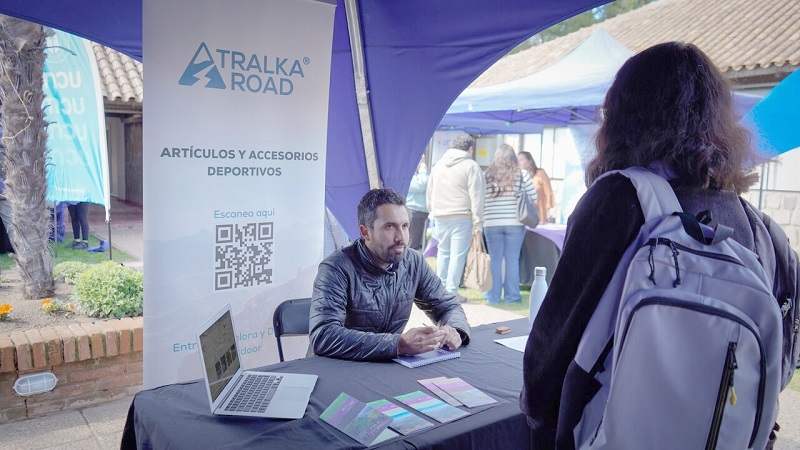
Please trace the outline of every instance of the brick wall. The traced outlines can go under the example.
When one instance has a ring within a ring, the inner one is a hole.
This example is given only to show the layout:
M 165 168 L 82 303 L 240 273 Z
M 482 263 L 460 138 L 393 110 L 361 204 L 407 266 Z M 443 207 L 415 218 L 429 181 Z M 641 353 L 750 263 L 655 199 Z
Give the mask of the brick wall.
M 142 388 L 143 318 L 137 317 L 110 320 L 5 333 L 0 333 L 0 423 L 37 416 L 55 411 L 77 408 L 132 396 Z M 25 397 L 17 395 L 12 387 L 20 375 L 50 371 L 59 379 L 52 391 Z
M 779 224 L 789 239 L 791 247 L 800 254 L 800 192 L 788 191 L 764 191 L 761 195 L 761 204 L 760 209 L 774 220 L 778 224 Z M 759 191 L 752 191 L 743 196 L 754 205 L 758 207 L 759 203 Z

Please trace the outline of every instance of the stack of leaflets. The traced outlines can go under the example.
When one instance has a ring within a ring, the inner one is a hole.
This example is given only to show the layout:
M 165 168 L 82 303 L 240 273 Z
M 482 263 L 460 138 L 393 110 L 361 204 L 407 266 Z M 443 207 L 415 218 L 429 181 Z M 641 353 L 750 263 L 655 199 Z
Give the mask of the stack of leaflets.
M 440 422 L 446 423 L 471 414 L 458 408 L 447 404 L 442 401 L 420 391 L 416 391 L 411 393 L 394 397 L 396 399 L 422 413 Z
M 455 406 L 459 406 L 463 405 L 471 408 L 496 403 L 496 400 L 458 377 L 454 378 L 439 377 L 417 381 L 421 384 L 450 405 Z

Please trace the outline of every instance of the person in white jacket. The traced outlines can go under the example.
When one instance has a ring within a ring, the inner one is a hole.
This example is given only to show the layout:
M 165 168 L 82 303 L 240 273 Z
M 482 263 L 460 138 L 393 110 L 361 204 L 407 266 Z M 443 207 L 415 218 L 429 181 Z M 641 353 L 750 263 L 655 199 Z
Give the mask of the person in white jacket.
M 426 193 L 426 200 L 430 215 L 434 220 L 434 235 L 438 242 L 436 269 L 437 275 L 443 282 L 448 292 L 456 294 L 462 278 L 465 264 L 473 233 L 482 233 L 485 190 L 485 180 L 481 169 L 472 156 L 476 141 L 468 134 L 460 134 L 452 141 L 451 146 L 433 166 L 429 178 Z M 459 300 L 463 303 L 467 299 L 459 295 Z

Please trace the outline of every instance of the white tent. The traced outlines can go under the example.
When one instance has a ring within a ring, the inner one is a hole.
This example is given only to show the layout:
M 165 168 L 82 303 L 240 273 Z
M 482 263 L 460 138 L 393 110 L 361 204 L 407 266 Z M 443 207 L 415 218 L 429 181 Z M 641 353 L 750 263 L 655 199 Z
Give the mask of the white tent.
M 501 133 L 522 133 L 537 132 L 537 128 L 546 125 L 563 125 L 594 123 L 598 121 L 598 110 L 618 70 L 633 52 L 616 40 L 603 28 L 599 28 L 577 47 L 556 63 L 542 70 L 522 78 L 499 84 L 466 89 L 454 102 L 440 123 L 440 129 L 461 129 L 482 134 Z M 760 98 L 756 96 L 736 93 L 736 102 L 742 114 L 750 109 Z

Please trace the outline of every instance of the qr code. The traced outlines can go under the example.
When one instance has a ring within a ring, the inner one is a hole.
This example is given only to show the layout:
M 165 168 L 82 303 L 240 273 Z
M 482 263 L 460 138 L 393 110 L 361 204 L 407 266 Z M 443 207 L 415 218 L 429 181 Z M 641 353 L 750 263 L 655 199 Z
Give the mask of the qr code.
M 217 225 L 215 240 L 215 290 L 224 290 L 272 283 L 273 226 L 273 222 L 263 222 L 259 223 Z

